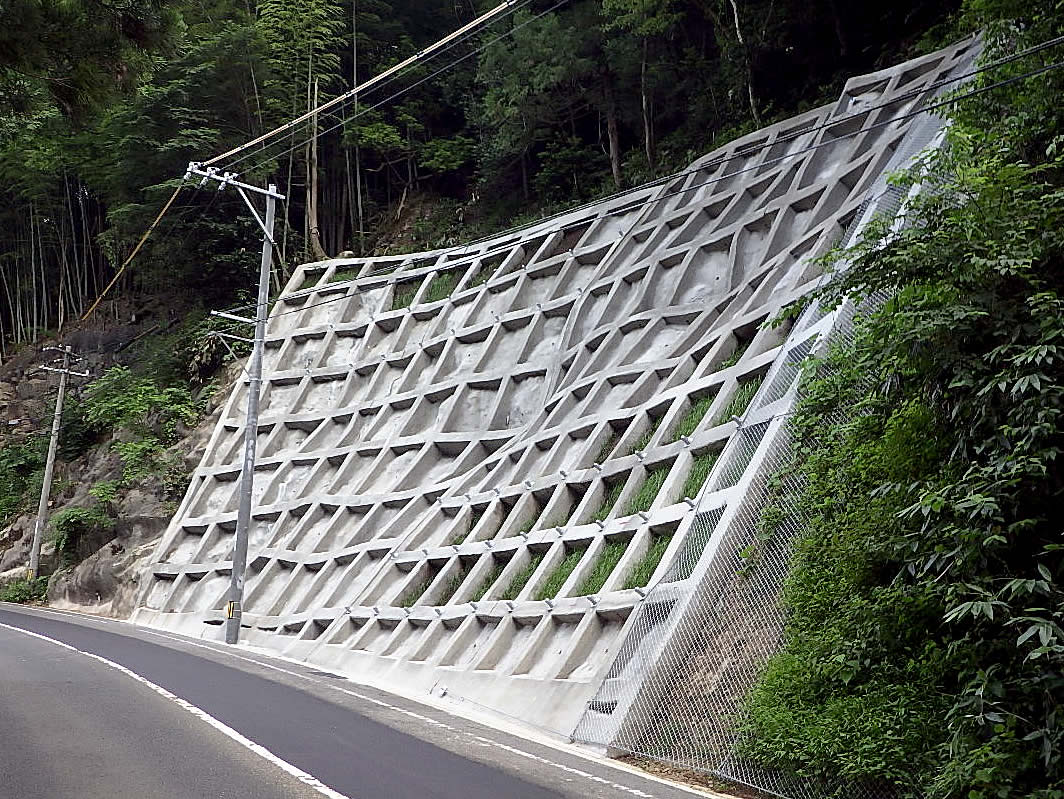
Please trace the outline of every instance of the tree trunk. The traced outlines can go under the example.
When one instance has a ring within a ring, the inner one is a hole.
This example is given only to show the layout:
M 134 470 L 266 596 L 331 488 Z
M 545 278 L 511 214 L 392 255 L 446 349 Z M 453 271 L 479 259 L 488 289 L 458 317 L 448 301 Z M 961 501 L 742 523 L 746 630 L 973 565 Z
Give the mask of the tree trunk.
M 653 128 L 653 123 L 647 78 L 648 38 L 644 37 L 643 42 L 640 75 L 640 84 L 642 115 L 644 134 L 644 144 L 645 152 L 650 169 L 655 169 L 656 153 Z
M 360 148 L 357 132 L 359 109 L 357 92 L 353 99 L 353 108 L 354 112 L 353 121 L 356 130 L 355 137 L 355 181 L 354 192 L 357 211 L 357 234 L 358 246 L 357 251 L 360 256 L 364 254 L 364 213 L 362 195 L 362 182 L 360 158 Z M 357 0 L 352 1 L 352 88 L 358 88 L 358 57 L 357 34 Z
M 607 133 L 609 145 L 609 154 L 612 174 L 616 189 L 620 189 L 622 185 L 621 160 L 618 129 L 617 111 L 614 94 L 613 76 L 607 71 L 604 75 L 604 95 L 606 108 L 607 126 Z
M 312 129 L 308 167 L 308 175 L 309 179 L 307 204 L 309 241 L 314 260 L 325 260 L 327 256 L 322 246 L 320 238 L 318 214 L 318 137 L 317 116 L 316 111 L 311 120 Z M 315 77 L 313 87 L 312 107 L 316 110 L 318 103 L 318 79 Z
M 747 80 L 747 90 L 749 105 L 754 122 L 758 127 L 762 126 L 760 115 L 758 110 L 754 91 L 752 65 L 749 51 L 741 30 L 738 6 L 736 0 L 729 0 L 733 14 L 734 28 L 739 45 Z
M 841 15 L 839 9 L 837 0 L 827 0 L 827 2 L 833 22 L 833 27 L 839 47 L 839 54 L 842 59 L 846 59 L 850 51 L 849 38 Z

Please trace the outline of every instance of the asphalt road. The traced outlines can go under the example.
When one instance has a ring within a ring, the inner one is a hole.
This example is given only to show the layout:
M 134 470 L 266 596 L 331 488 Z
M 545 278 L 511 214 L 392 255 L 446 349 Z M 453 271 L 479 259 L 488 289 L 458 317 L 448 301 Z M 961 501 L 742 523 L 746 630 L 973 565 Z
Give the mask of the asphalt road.
M 114 622 L 0 604 L 0 725 L 0 795 L 28 799 L 129 799 L 222 797 L 226 799 L 341 796 L 359 799 L 543 799 L 547 797 L 685 799 L 701 794 L 568 750 L 502 731 L 311 669 L 244 650 L 233 650 Z M 92 653 L 125 668 L 130 674 L 92 657 Z M 73 647 L 31 636 L 26 630 Z M 200 718 L 197 708 L 214 718 Z

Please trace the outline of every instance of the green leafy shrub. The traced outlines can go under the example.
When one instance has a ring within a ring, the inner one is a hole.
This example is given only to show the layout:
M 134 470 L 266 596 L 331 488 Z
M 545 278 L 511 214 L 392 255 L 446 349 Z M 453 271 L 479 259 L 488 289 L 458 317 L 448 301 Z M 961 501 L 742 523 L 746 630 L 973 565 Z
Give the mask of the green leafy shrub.
M 0 528 L 7 526 L 18 513 L 30 506 L 32 497 L 39 494 L 47 448 L 47 440 L 42 437 L 31 437 L 22 442 L 0 447 Z
M 890 233 L 888 220 L 877 220 L 847 258 L 849 268 L 819 294 L 829 303 L 882 291 L 893 297 L 882 310 L 859 321 L 853 343 L 832 355 L 803 385 L 803 401 L 792 420 L 805 487 L 796 499 L 805 523 L 783 594 L 788 613 L 784 645 L 747 698 L 743 755 L 768 766 L 813 778 L 830 793 L 858 784 L 898 796 L 934 799 L 1059 799 L 1064 785 L 1064 727 L 1059 723 L 1064 681 L 1064 549 L 1061 543 L 1064 430 L 1064 176 L 1060 75 L 1044 76 L 987 92 L 956 107 L 946 149 L 924 161 L 927 178 L 913 172 L 898 181 L 903 192 L 919 179 L 928 187 L 906 211 L 911 225 Z M 850 422 L 824 424 L 839 407 L 852 410 Z M 1019 65 L 977 80 L 1000 80 Z M 1017 28 L 1011 28 L 1007 47 L 1019 47 Z M 1002 7 L 988 2 L 967 4 L 985 10 Z
M 50 520 L 55 548 L 63 565 L 69 565 L 80 559 L 79 546 L 87 540 L 92 543 L 102 543 L 100 539 L 109 536 L 114 527 L 114 520 L 99 505 L 88 508 L 76 507 L 67 507 L 54 514 Z
M 46 600 L 48 581 L 48 577 L 38 577 L 33 579 L 27 578 L 15 580 L 0 587 L 0 602 L 23 603 L 40 602 Z

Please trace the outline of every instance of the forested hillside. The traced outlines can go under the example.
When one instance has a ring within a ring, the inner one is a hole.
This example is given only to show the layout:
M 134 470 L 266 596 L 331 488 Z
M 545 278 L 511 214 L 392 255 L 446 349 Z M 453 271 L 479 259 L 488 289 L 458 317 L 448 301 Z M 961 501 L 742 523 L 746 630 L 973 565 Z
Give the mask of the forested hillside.
M 289 197 L 281 237 L 284 270 L 299 262 L 348 250 L 367 253 L 396 242 L 379 231 L 393 232 L 397 210 L 418 205 L 400 246 L 422 250 L 637 183 L 679 167 L 723 140 L 834 95 L 845 76 L 895 62 L 948 20 L 959 3 L 873 0 L 863 4 L 815 0 L 520 0 L 486 28 L 351 102 L 295 128 L 275 145 L 227 164 L 258 182 L 273 178 Z M 193 159 L 205 159 L 253 137 L 368 79 L 467 22 L 494 3 L 444 0 L 264 0 L 260 2 L 145 0 L 120 4 L 15 0 L 5 5 L 0 40 L 0 334 L 4 348 L 71 322 L 107 283 Z M 193 187 L 183 193 L 116 292 L 121 297 L 165 293 L 175 305 L 228 304 L 252 276 L 256 234 L 238 198 Z

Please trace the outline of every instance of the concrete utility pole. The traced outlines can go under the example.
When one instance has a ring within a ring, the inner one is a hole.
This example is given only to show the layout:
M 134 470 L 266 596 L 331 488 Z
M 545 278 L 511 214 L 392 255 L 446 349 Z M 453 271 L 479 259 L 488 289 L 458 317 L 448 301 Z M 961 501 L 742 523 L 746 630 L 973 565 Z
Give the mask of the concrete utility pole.
M 212 315 L 255 326 L 248 372 L 249 382 L 244 444 L 244 455 L 241 471 L 238 513 L 233 552 L 230 587 L 227 594 L 225 641 L 229 644 L 238 644 L 242 614 L 242 603 L 252 505 L 264 339 L 268 311 L 273 249 L 276 245 L 274 235 L 276 201 L 285 199 L 272 183 L 265 189 L 239 181 L 236 173 L 224 172 L 197 162 L 190 162 L 185 176 L 186 180 L 194 174 L 201 178 L 201 186 L 212 180 L 219 182 L 218 191 L 230 186 L 237 190 L 263 232 L 263 241 L 255 319 L 250 319 L 226 312 L 211 311 Z M 246 192 L 266 195 L 266 214 L 262 219 Z M 217 334 L 223 337 L 248 341 L 238 336 Z
M 70 345 L 62 348 L 63 356 L 61 369 L 42 367 L 44 371 L 57 372 L 61 375 L 53 419 L 40 500 L 33 533 L 28 577 L 34 580 L 38 575 L 43 534 L 48 522 L 48 508 L 58 441 L 68 378 L 70 374 L 89 376 L 85 373 L 73 372 L 69 368 L 72 352 Z

